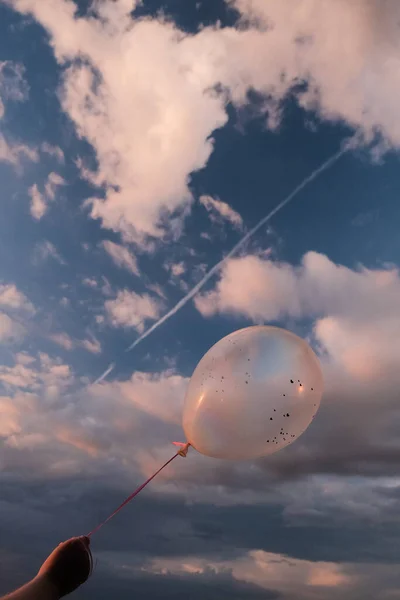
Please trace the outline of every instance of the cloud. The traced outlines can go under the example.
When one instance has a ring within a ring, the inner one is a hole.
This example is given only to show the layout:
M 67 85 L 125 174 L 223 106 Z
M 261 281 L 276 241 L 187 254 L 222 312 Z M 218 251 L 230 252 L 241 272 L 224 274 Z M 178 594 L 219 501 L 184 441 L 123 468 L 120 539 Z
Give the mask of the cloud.
M 159 373 L 149 373 L 137 372 L 133 374 L 130 380 L 116 384 L 119 394 L 141 410 L 167 423 L 181 424 L 181 416 L 183 404 L 183 400 L 188 382 L 188 379 L 169 371 Z
M 20 143 L 7 140 L 5 136 L 0 132 L 0 162 L 4 162 L 12 165 L 20 174 L 22 159 L 29 160 L 36 163 L 40 159 L 36 149 Z
M 75 16 L 76 4 L 63 0 L 51 1 L 14 0 L 11 6 L 23 13 L 32 13 L 48 32 L 57 61 L 65 69 L 60 96 L 63 108 L 75 124 L 78 134 L 93 146 L 100 167 L 90 175 L 82 166 L 82 173 L 101 188 L 98 195 L 87 200 L 91 216 L 100 220 L 103 227 L 122 233 L 126 240 L 145 243 L 146 236 L 161 237 L 167 228 L 175 230 L 190 209 L 192 197 L 187 183 L 190 173 L 205 166 L 213 148 L 212 133 L 227 123 L 226 102 L 230 101 L 238 108 L 249 102 L 248 93 L 251 88 L 264 95 L 268 127 L 276 128 L 283 119 L 285 98 L 294 96 L 305 109 L 316 112 L 320 118 L 332 121 L 344 121 L 370 141 L 379 133 L 384 139 L 382 150 L 400 145 L 400 123 L 397 99 L 400 87 L 399 46 L 396 25 L 400 10 L 397 0 L 346 1 L 316 3 L 312 0 L 298 0 L 295 10 L 287 3 L 270 0 L 237 0 L 231 4 L 242 12 L 246 26 L 202 28 L 197 34 L 187 35 L 169 22 L 153 19 L 132 20 L 130 13 L 135 3 L 108 0 L 94 4 L 89 16 Z
M 35 392 L 41 388 L 46 386 L 48 392 L 54 393 L 54 385 L 59 390 L 70 385 L 72 381 L 72 374 L 69 366 L 65 364 L 58 358 L 52 358 L 45 353 L 39 353 L 37 357 L 33 357 L 26 355 L 31 359 L 28 363 L 25 361 L 17 361 L 13 367 L 5 366 L 0 366 L 0 381 L 9 388 L 15 388 L 29 392 Z
M 33 305 L 25 295 L 17 289 L 17 287 L 13 284 L 0 284 L 0 307 L 3 308 L 16 309 L 16 310 L 25 312 L 27 314 L 31 315 L 35 314 L 35 309 Z
M 30 211 L 32 216 L 35 220 L 39 220 L 43 217 L 47 210 L 47 204 L 44 198 L 37 188 L 39 187 L 35 184 L 29 189 L 29 193 L 31 200 Z
M 396 491 L 388 494 L 374 482 L 359 483 L 306 480 L 289 488 L 276 480 L 273 486 L 268 476 L 272 468 L 266 464 L 244 465 L 240 473 L 234 467 L 193 454 L 154 483 L 146 498 L 136 504 L 136 541 L 133 546 L 129 535 L 121 539 L 120 532 L 130 526 L 130 517 L 125 515 L 108 530 L 107 540 L 119 553 L 103 556 L 104 540 L 98 550 L 103 569 L 113 569 L 113 587 L 116 575 L 137 582 L 136 565 L 142 576 L 159 577 L 157 585 L 163 589 L 171 580 L 187 582 L 188 590 L 211 581 L 207 590 L 228 578 L 232 585 L 230 594 L 253 593 L 265 599 L 265 594 L 306 600 L 316 597 L 332 600 L 361 590 L 364 598 L 370 588 L 378 599 L 381 590 L 395 590 L 399 581 L 387 578 L 395 567 L 378 564 L 380 553 L 392 554 L 396 536 L 386 539 L 379 520 L 383 513 L 390 527 L 397 511 Z M 14 369 L 6 373 L 16 384 L 28 386 L 24 393 L 18 390 L 14 400 L 10 394 L 0 400 L 6 443 L 2 450 L 2 465 L 25 477 L 24 486 L 32 496 L 29 481 L 36 476 L 43 487 L 43 474 L 47 479 L 57 477 L 57 489 L 38 490 L 34 501 L 47 507 L 47 519 L 59 522 L 57 506 L 64 506 L 66 494 L 75 508 L 67 524 L 85 514 L 82 527 L 93 521 L 93 499 L 99 500 L 98 511 L 105 515 L 128 491 L 129 483 L 140 480 L 139 471 L 150 474 L 166 452 L 165 445 L 160 456 L 153 443 L 167 444 L 178 429 L 180 406 L 187 380 L 173 372 L 153 373 L 136 373 L 129 379 L 90 387 L 83 403 L 66 394 L 57 402 L 43 402 L 44 392 L 37 374 L 53 365 L 48 356 L 37 362 L 25 354 L 18 357 L 17 365 L 28 362 L 28 372 Z M 337 410 L 337 404 L 321 426 L 319 445 L 326 434 L 337 426 L 343 427 L 349 418 L 349 431 L 354 429 L 355 421 Z M 239 505 L 253 484 L 259 500 L 251 506 Z M 298 444 L 291 453 L 299 468 L 307 455 Z M 223 488 L 231 503 L 222 509 L 219 503 Z M 71 370 L 61 365 L 60 373 L 72 379 Z M 95 489 L 85 487 L 89 473 Z M 205 489 L 213 506 L 205 505 Z M 8 486 L 4 497 L 9 498 L 11 493 Z M 349 407 L 349 398 L 345 396 L 346 411 Z M 96 489 L 101 477 L 103 488 Z M 158 551 L 154 556 L 154 538 Z
M 149 291 L 152 291 L 158 296 L 164 300 L 167 300 L 166 295 L 164 291 L 160 285 L 158 284 L 151 284 L 151 283 L 146 286 Z
M 24 337 L 25 330 L 21 325 L 9 317 L 7 314 L 0 312 L 0 343 L 10 343 L 18 341 Z
M 0 436 L 4 438 L 21 432 L 20 415 L 21 411 L 27 411 L 31 412 L 33 409 L 33 404 L 28 396 L 21 395 L 19 398 L 19 407 L 12 397 L 0 396 L 0 412 L 2 417 L 1 422 Z
M 49 201 L 53 201 L 55 198 L 56 191 L 59 186 L 66 184 L 65 180 L 56 173 L 52 172 L 51 171 L 44 186 L 44 195 L 39 190 L 37 184 L 35 184 L 29 188 L 29 193 L 31 200 L 30 210 L 32 217 L 36 220 L 40 220 L 48 210 L 49 205 Z
M 125 559 L 123 569 L 119 568 L 118 561 L 122 558 L 114 552 L 110 560 L 109 555 L 104 556 L 107 577 L 103 576 L 101 581 L 97 584 L 94 590 L 96 597 L 102 600 L 112 593 L 112 589 L 117 585 L 119 597 L 123 600 L 130 598 L 130 591 L 133 586 L 139 596 L 156 600 L 173 599 L 180 600 L 189 597 L 193 600 L 200 600 L 204 598 L 223 600 L 269 600 L 276 600 L 281 597 L 277 591 L 261 589 L 257 586 L 240 582 L 234 579 L 229 572 L 218 574 L 212 569 L 203 573 L 182 573 L 178 576 L 165 572 L 161 574 L 155 574 L 150 571 L 141 571 L 140 561 L 137 556 L 133 557 L 132 553 Z M 134 558 L 137 564 L 133 566 L 131 562 Z M 114 581 L 114 587 L 110 585 Z
M 136 257 L 126 248 L 111 241 L 107 240 L 102 242 L 102 246 L 112 259 L 115 264 L 120 267 L 126 269 L 132 273 L 139 276 L 139 270 Z
M 52 335 L 48 338 L 58 345 L 62 347 L 66 350 L 70 351 L 75 348 L 75 344 L 74 342 L 69 335 L 64 332 L 65 333 L 60 333 Z
M 15 343 L 21 341 L 24 337 L 26 333 L 26 321 L 30 319 L 34 315 L 36 311 L 33 305 L 25 295 L 16 288 L 15 284 L 4 284 L 0 283 L 0 341 L 3 343 Z
M 372 562 L 357 563 L 349 561 L 337 563 L 318 560 L 312 561 L 289 557 L 283 554 L 253 549 L 246 552 L 241 552 L 237 557 L 225 559 L 219 556 L 162 556 L 151 559 L 139 567 L 146 573 L 155 575 L 159 580 L 167 582 L 174 577 L 191 581 L 191 585 L 195 586 L 196 582 L 212 580 L 216 589 L 218 578 L 222 582 L 224 578 L 229 578 L 239 586 L 245 584 L 254 586 L 253 591 L 257 599 L 257 588 L 261 597 L 307 600 L 318 597 L 327 600 L 337 599 L 345 595 L 351 597 L 355 595 L 369 596 L 381 599 L 396 597 L 399 587 L 399 582 L 391 566 Z M 238 597 L 253 597 L 251 586 L 244 592 L 234 587 L 231 593 Z M 134 566 L 130 572 L 126 572 L 124 577 L 134 579 L 136 575 Z
M 46 195 L 49 200 L 54 200 L 56 193 L 58 187 L 66 185 L 65 180 L 58 174 L 52 171 L 48 176 L 47 180 L 45 184 L 45 191 Z
M 143 331 L 145 322 L 149 320 L 154 320 L 159 317 L 162 306 L 161 302 L 148 294 L 139 295 L 134 292 L 123 290 L 118 292 L 117 297 L 113 300 L 106 300 L 105 307 L 109 320 L 114 326 L 119 327 L 135 328 L 139 332 Z
M 65 297 L 62 297 L 60 301 L 60 306 L 63 306 L 61 307 L 66 308 L 70 306 L 70 302 L 69 298 Z
M 29 96 L 29 87 L 24 78 L 24 68 L 22 64 L 11 61 L 0 61 L 0 119 L 4 116 L 5 110 L 5 102 L 9 100 L 23 102 L 27 100 Z
M 53 334 L 49 336 L 49 339 L 66 350 L 71 351 L 78 347 L 81 347 L 93 354 L 101 354 L 101 345 L 99 341 L 91 334 L 89 338 L 81 340 L 72 339 L 67 333 L 63 332 L 61 333 Z
M 96 279 L 95 278 L 91 278 L 87 277 L 89 278 L 85 278 L 82 280 L 82 284 L 87 287 L 96 288 L 98 287 L 98 283 Z
M 255 322 L 283 322 L 287 319 L 312 319 L 313 341 L 319 351 L 324 372 L 325 392 L 320 412 L 309 431 L 297 442 L 295 452 L 280 452 L 265 462 L 264 469 L 278 479 L 295 478 L 314 473 L 385 475 L 394 474 L 400 461 L 400 451 L 390 424 L 395 418 L 396 393 L 400 384 L 396 358 L 399 354 L 400 317 L 397 306 L 400 295 L 400 274 L 396 268 L 368 269 L 361 266 L 356 270 L 333 263 L 326 256 L 309 251 L 298 266 L 266 260 L 256 256 L 248 256 L 228 261 L 214 290 L 196 298 L 196 306 L 204 316 L 221 313 L 243 316 Z
M 37 477 L 53 477 L 73 471 L 79 473 L 79 465 L 74 452 L 80 455 L 85 450 L 77 448 L 77 437 L 82 437 L 82 445 L 91 433 L 87 430 L 83 430 L 79 420 L 79 413 L 74 407 L 68 394 L 76 384 L 75 377 L 70 367 L 59 359 L 41 352 L 34 356 L 25 353 L 17 355 L 14 366 L 0 366 L 0 383 L 5 392 L 0 402 L 0 412 L 2 425 L 0 439 L 2 468 L 10 470 L 15 478 L 21 476 L 26 480 Z M 65 446 L 69 442 L 70 452 L 67 457 Z
M 100 354 L 102 350 L 102 348 L 100 342 L 93 336 L 91 336 L 90 339 L 86 339 L 81 342 L 82 347 L 86 349 L 89 352 L 93 354 Z
M 28 365 L 35 361 L 35 358 L 28 354 L 27 352 L 21 351 L 15 355 L 15 358 L 16 364 Z
M 205 207 L 208 212 L 212 222 L 221 224 L 227 221 L 235 229 L 239 231 L 243 231 L 243 218 L 226 203 L 218 199 L 215 199 L 207 195 L 202 195 L 199 200 L 201 204 Z
M 38 264 L 42 262 L 46 262 L 50 258 L 54 260 L 60 264 L 64 266 L 67 264 L 58 251 L 52 242 L 45 240 L 42 242 L 38 243 L 35 247 L 33 259 L 34 264 Z
M 400 8 L 396 0 L 389 0 L 383 3 L 378 0 L 347 2 L 343 0 L 332 3 L 328 1 L 300 0 L 294 10 L 290 3 L 284 2 L 277 3 L 272 0 L 235 0 L 232 4 L 247 16 L 258 22 L 261 27 L 243 32 L 236 44 L 231 42 L 231 60 L 236 68 L 236 88 L 233 94 L 240 99 L 245 91 L 244 83 L 272 96 L 275 115 L 279 121 L 280 102 L 290 89 L 302 82 L 306 82 L 306 88 L 295 92 L 300 104 L 309 110 L 316 110 L 323 119 L 334 120 L 343 120 L 362 131 L 368 137 L 373 137 L 376 132 L 382 133 L 388 143 L 398 147 L 400 140 L 400 129 L 398 117 L 398 107 L 394 100 L 398 94 L 400 79 L 398 68 L 400 43 L 397 33 L 397 24 L 400 13 Z M 340 28 L 340 40 L 335 33 Z
M 175 277 L 179 277 L 183 275 L 187 271 L 187 267 L 183 261 L 179 261 L 181 262 L 175 263 L 169 262 L 165 264 L 164 268 L 169 271 L 170 271 L 173 276 Z
M 79 451 L 94 458 L 98 457 L 99 453 L 104 449 L 102 445 L 89 438 L 81 428 L 77 428 L 76 426 L 70 427 L 61 424 L 56 430 L 56 439 L 67 446 L 75 448 Z
M 135 373 L 130 379 L 88 386 L 77 391 L 78 382 L 70 366 L 58 358 L 42 353 L 33 356 L 25 352 L 15 355 L 15 365 L 0 367 L 0 384 L 4 390 L 0 405 L 1 424 L 2 467 L 13 469 L 14 474 L 29 472 L 29 477 L 76 475 L 80 473 L 92 473 L 102 477 L 118 470 L 121 476 L 132 477 L 132 473 L 141 474 L 143 453 L 153 446 L 155 438 L 168 444 L 175 436 L 174 432 L 179 431 L 180 407 L 187 380 L 171 371 L 159 373 Z M 107 466 L 110 458 L 113 465 L 110 472 Z M 35 456 L 30 455 L 35 447 Z M 142 450 L 136 453 L 140 445 Z
M 163 216 L 181 211 L 191 203 L 192 199 L 188 186 L 188 175 L 206 164 L 213 147 L 210 134 L 228 121 L 223 102 L 210 87 L 195 67 L 192 49 L 186 50 L 186 37 L 171 24 L 148 20 L 137 21 L 132 28 L 129 16 L 133 3 L 107 2 L 96 4 L 96 11 L 102 19 L 74 17 L 74 4 L 60 0 L 55 3 L 13 2 L 13 7 L 22 12 L 32 12 L 50 33 L 56 58 L 65 67 L 61 101 L 64 109 L 75 123 L 78 133 L 92 144 L 99 162 L 99 170 L 90 178 L 104 188 L 105 196 L 90 199 L 92 218 L 100 219 L 103 226 L 123 234 L 127 240 L 141 240 L 145 235 L 160 236 L 164 229 Z M 149 81 L 157 81 L 157 86 L 149 85 Z
M 286 317 L 303 318 L 324 315 L 349 316 L 357 322 L 362 319 L 374 318 L 383 313 L 387 317 L 396 315 L 397 298 L 400 291 L 400 277 L 397 269 L 367 269 L 363 267 L 355 270 L 333 263 L 327 256 L 314 252 L 308 252 L 303 258 L 300 266 L 296 267 L 286 263 L 275 262 L 251 255 L 230 259 L 224 266 L 221 277 L 215 289 L 197 298 L 195 303 L 202 314 L 209 315 L 221 312 L 244 315 L 254 320 L 268 320 L 275 321 Z
M 274 590 L 288 597 L 307 598 L 310 593 L 310 588 L 314 588 L 323 593 L 326 589 L 334 589 L 349 593 L 351 588 L 359 585 L 359 578 L 350 576 L 346 571 L 347 565 L 338 565 L 334 563 L 313 562 L 298 560 L 260 550 L 253 550 L 236 559 L 227 561 L 215 559 L 190 557 L 181 557 L 154 559 L 143 570 L 162 575 L 205 574 L 210 571 L 219 574 L 230 572 L 235 580 L 251 583 L 268 590 Z
M 46 154 L 56 159 L 58 163 L 63 164 L 65 163 L 65 159 L 64 154 L 60 147 L 56 146 L 54 146 L 46 142 L 42 143 L 42 144 L 40 148 L 42 153 Z

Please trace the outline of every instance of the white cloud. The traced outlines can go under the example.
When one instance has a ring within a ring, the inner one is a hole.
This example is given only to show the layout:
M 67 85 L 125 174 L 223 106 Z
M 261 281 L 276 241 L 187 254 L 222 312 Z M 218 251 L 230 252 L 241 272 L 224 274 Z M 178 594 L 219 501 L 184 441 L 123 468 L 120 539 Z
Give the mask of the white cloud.
M 64 154 L 60 147 L 56 146 L 54 146 L 46 142 L 44 142 L 41 146 L 41 152 L 50 156 L 56 159 L 60 164 L 64 164 L 65 160 Z
M 252 85 L 258 90 L 271 94 L 279 113 L 279 102 L 293 85 L 300 81 L 308 81 L 308 90 L 297 94 L 300 102 L 307 109 L 317 110 L 324 119 L 344 120 L 371 136 L 375 130 L 381 131 L 389 143 L 398 146 L 400 142 L 399 108 L 395 100 L 399 93 L 400 85 L 399 65 L 400 61 L 400 42 L 397 29 L 400 7 L 396 0 L 389 0 L 383 3 L 378 0 L 331 1 L 299 0 L 294 8 L 291 2 L 276 2 L 272 0 L 235 0 L 233 4 L 247 15 L 258 16 L 267 27 L 262 31 L 251 30 L 238 37 L 235 43 L 230 42 L 232 64 L 236 66 L 234 95 L 243 98 L 244 86 Z
M 22 158 L 34 162 L 38 162 L 39 158 L 37 150 L 26 145 L 16 142 L 8 141 L 3 134 L 0 133 L 0 162 L 5 162 L 11 165 L 20 173 Z
M 48 210 L 49 202 L 55 199 L 56 192 L 58 187 L 66 184 L 65 180 L 55 172 L 51 172 L 48 177 L 44 185 L 44 195 L 39 190 L 37 184 L 34 184 L 29 190 L 29 194 L 31 198 L 30 212 L 33 218 L 37 220 L 40 220 Z
M 102 276 L 103 284 L 101 288 L 102 293 L 106 296 L 112 296 L 113 294 L 112 286 L 111 285 L 107 278 L 104 276 Z
M 170 265 L 170 270 L 173 276 L 175 277 L 179 277 L 185 273 L 186 271 L 186 267 L 183 261 L 178 263 L 174 263 Z
M 29 87 L 24 78 L 24 68 L 22 64 L 9 61 L 0 61 L 0 119 L 4 116 L 5 110 L 5 102 L 8 100 L 17 101 L 21 102 L 26 101 L 29 95 Z
M 86 339 L 81 342 L 81 346 L 89 352 L 93 354 L 100 354 L 102 349 L 101 346 L 100 342 L 93 336 L 91 336 L 90 339 Z
M 67 66 L 61 100 L 64 108 L 76 125 L 78 132 L 94 146 L 99 162 L 99 171 L 95 177 L 96 182 L 105 186 L 106 199 L 94 198 L 90 201 L 92 216 L 101 220 L 104 227 L 123 233 L 127 239 L 140 239 L 147 234 L 158 236 L 163 232 L 159 217 L 188 205 L 192 199 L 187 183 L 189 173 L 204 166 L 212 150 L 211 132 L 228 121 L 223 100 L 207 87 L 218 82 L 203 76 L 196 67 L 191 49 L 186 50 L 186 37 L 171 24 L 148 20 L 139 21 L 131 28 L 128 3 L 108 2 L 96 5 L 103 20 L 74 18 L 74 4 L 60 0 L 56 2 L 17 1 L 12 5 L 23 12 L 32 12 L 50 33 L 57 60 Z M 93 68 L 102 76 L 100 82 L 94 74 Z
M 227 123 L 226 99 L 238 106 L 247 103 L 247 91 L 252 87 L 268 97 L 269 127 L 277 127 L 281 118 L 282 102 L 289 92 L 295 94 L 302 106 L 318 112 L 323 119 L 344 120 L 370 138 L 378 131 L 384 135 L 387 145 L 400 146 L 400 123 L 398 101 L 400 86 L 400 41 L 396 25 L 400 12 L 398 0 L 338 1 L 297 0 L 295 9 L 289 1 L 261 0 L 237 0 L 233 4 L 246 14 L 257 14 L 269 27 L 204 28 L 195 35 L 188 35 L 176 29 L 171 23 L 148 19 L 132 22 L 129 14 L 134 3 L 106 0 L 95 5 L 100 18 L 75 17 L 76 4 L 63 0 L 14 0 L 11 6 L 24 13 L 31 12 L 49 33 L 56 58 L 65 69 L 61 100 L 63 107 L 75 124 L 79 134 L 93 145 L 100 169 L 89 178 L 104 188 L 103 193 L 89 201 L 92 217 L 100 219 L 104 227 L 120 232 L 129 240 L 143 241 L 145 235 L 160 236 L 167 226 L 176 228 L 176 219 L 165 218 L 180 209 L 188 210 L 192 199 L 187 183 L 190 172 L 205 166 L 212 151 L 211 132 Z M 215 92 L 217 84 L 226 90 L 225 94 Z M 300 90 L 299 82 L 307 82 L 309 88 Z
M 30 210 L 31 214 L 34 219 L 39 220 L 43 217 L 47 210 L 47 204 L 44 198 L 38 189 L 38 187 L 35 183 L 29 190 L 29 194 L 31 199 Z
M 62 425 L 69 424 L 72 406 L 66 409 L 65 402 L 65 394 L 74 383 L 74 376 L 69 366 L 58 359 L 43 353 L 33 356 L 26 353 L 18 353 L 15 358 L 15 366 L 0 366 L 0 382 L 7 395 L 0 397 L 0 432 L 2 448 L 2 465 L 7 464 L 14 472 L 23 471 L 27 477 L 31 477 L 45 472 L 49 475 L 59 470 L 59 464 L 65 460 L 65 450 L 60 432 Z M 75 435 L 80 433 L 79 423 L 75 423 Z M 59 402 L 62 395 L 63 401 Z
M 159 373 L 150 373 L 138 372 L 134 373 L 130 379 L 126 381 L 114 382 L 110 384 L 103 384 L 105 390 L 109 386 L 111 391 L 132 405 L 166 423 L 181 424 L 183 400 L 188 382 L 188 379 L 171 371 L 166 371 Z
M 91 334 L 90 334 L 89 338 L 81 340 L 73 339 L 65 332 L 49 335 L 49 339 L 61 347 L 68 351 L 71 351 L 78 347 L 81 347 L 93 354 L 101 354 L 101 345 L 99 341 Z
M 30 400 L 29 397 L 21 394 L 18 398 L 18 403 L 15 398 L 4 396 L 0 396 L 0 412 L 1 416 L 0 429 L 0 437 L 7 438 L 8 436 L 12 436 L 21 432 L 21 414 L 23 411 L 27 413 L 31 412 L 33 408 L 33 404 Z
M 75 348 L 75 344 L 74 342 L 69 335 L 64 332 L 62 333 L 54 334 L 50 336 L 49 335 L 49 339 L 66 350 L 70 351 Z
M 35 358 L 30 355 L 26 352 L 23 351 L 18 353 L 15 356 L 15 360 L 17 364 L 28 365 L 35 361 Z
M 18 341 L 24 337 L 25 330 L 22 326 L 13 319 L 6 314 L 0 311 L 0 343 L 10 343 Z
M 125 268 L 135 275 L 139 275 L 139 270 L 136 257 L 126 248 L 111 241 L 107 240 L 102 242 L 102 246 L 112 259 L 116 265 L 122 268 Z
M 48 176 L 47 180 L 45 184 L 45 191 L 46 195 L 49 200 L 54 200 L 56 193 L 58 187 L 66 185 L 65 180 L 58 174 L 52 171 Z
M 167 299 L 165 292 L 159 284 L 147 284 L 147 286 L 146 286 L 149 291 L 153 291 L 156 295 L 165 300 Z
M 82 280 L 82 284 L 86 287 L 96 288 L 98 287 L 98 283 L 96 279 L 92 278 L 85 278 Z
M 69 365 L 58 359 L 43 353 L 33 356 L 25 352 L 16 354 L 14 366 L 0 366 L 0 383 L 6 391 L 0 399 L 0 433 L 2 448 L 2 468 L 13 468 L 14 472 L 23 472 L 32 477 L 45 473 L 50 476 L 64 474 L 67 462 L 69 474 L 93 471 L 105 475 L 104 457 L 112 458 L 112 471 L 118 468 L 120 475 L 138 473 L 136 453 L 138 446 L 149 448 L 154 444 L 154 436 L 168 443 L 175 436 L 186 384 L 186 379 L 172 372 L 154 373 L 135 373 L 129 380 L 93 385 L 75 393 L 77 381 Z M 151 435 L 148 428 L 152 418 Z
M 14 284 L 0 284 L 0 341 L 3 343 L 14 343 L 22 340 L 26 333 L 26 320 L 32 317 L 36 312 L 34 306 L 24 294 L 18 290 Z
M 239 231 L 243 231 L 243 220 L 241 216 L 226 203 L 218 199 L 215 199 L 207 195 L 202 195 L 199 200 L 201 204 L 205 207 L 209 214 L 212 221 L 220 224 L 226 221 L 230 223 L 232 227 Z
M 16 310 L 21 311 L 29 315 L 33 315 L 35 313 L 35 309 L 33 305 L 23 293 L 18 290 L 14 284 L 0 284 L 0 307 L 12 309 Z
M 45 240 L 45 241 L 38 243 L 35 248 L 33 259 L 34 263 L 37 264 L 41 262 L 46 262 L 50 257 L 61 265 L 66 265 L 66 263 L 52 242 Z
M 145 322 L 149 320 L 154 320 L 159 317 L 162 305 L 159 301 L 147 294 L 139 295 L 134 292 L 123 290 L 118 292 L 117 297 L 113 300 L 106 301 L 105 306 L 110 322 L 115 326 L 120 327 L 135 328 L 139 332 L 143 331 Z
M 394 369 L 400 352 L 400 318 L 398 309 L 400 297 L 400 275 L 397 269 L 368 269 L 361 267 L 357 270 L 334 264 L 326 256 L 311 251 L 303 257 L 301 265 L 296 267 L 286 263 L 273 262 L 253 255 L 230 260 L 226 263 L 215 289 L 194 299 L 197 308 L 205 317 L 218 313 L 226 313 L 245 316 L 256 322 L 271 322 L 289 318 L 302 319 L 311 317 L 314 321 L 314 331 L 316 338 L 332 359 L 350 374 L 362 379 L 380 376 Z
M 374 317 L 366 318 L 364 321 L 353 317 L 327 316 L 316 321 L 314 333 L 322 348 L 327 351 L 336 364 L 340 365 L 343 371 L 361 380 L 376 380 L 389 375 L 398 369 L 398 359 L 400 348 L 400 319 L 398 315 L 390 314 L 378 314 Z
M 276 262 L 251 255 L 227 261 L 215 290 L 198 297 L 196 301 L 199 310 L 204 314 L 213 314 L 217 312 L 229 312 L 246 315 L 253 319 L 275 320 L 288 316 L 301 318 L 305 316 L 316 316 L 322 313 L 336 315 L 351 314 L 353 318 L 374 317 L 379 311 L 384 311 L 386 315 L 395 313 L 400 291 L 400 279 L 396 269 L 371 270 L 361 267 L 357 271 L 334 263 L 324 255 L 309 251 L 303 258 L 300 266 L 295 267 L 287 263 Z
M 21 354 L 17 355 L 17 359 L 16 364 L 12 367 L 4 366 L 0 366 L 0 381 L 10 389 L 16 388 L 30 392 L 35 392 L 43 387 L 47 388 L 47 393 L 53 397 L 55 393 L 67 387 L 72 383 L 73 377 L 69 366 L 58 359 L 55 359 L 44 353 L 39 353 L 38 357 L 33 357 L 27 354 L 24 355 L 24 360 L 20 360 Z

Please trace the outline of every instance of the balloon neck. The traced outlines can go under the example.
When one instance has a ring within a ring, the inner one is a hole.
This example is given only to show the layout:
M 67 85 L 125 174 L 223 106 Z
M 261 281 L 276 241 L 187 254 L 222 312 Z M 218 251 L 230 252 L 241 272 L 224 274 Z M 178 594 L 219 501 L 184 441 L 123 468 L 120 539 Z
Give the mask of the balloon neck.
M 177 456 L 178 455 L 185 458 L 187 455 L 191 444 L 187 442 L 186 443 L 180 442 L 173 442 L 173 444 L 179 448 L 177 452 Z

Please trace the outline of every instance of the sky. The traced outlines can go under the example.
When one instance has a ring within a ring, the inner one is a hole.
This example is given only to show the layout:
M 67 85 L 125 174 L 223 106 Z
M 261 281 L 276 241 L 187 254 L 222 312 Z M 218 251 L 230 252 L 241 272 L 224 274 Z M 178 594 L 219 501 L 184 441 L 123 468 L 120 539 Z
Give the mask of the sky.
M 31 578 L 52 548 L 64 539 L 89 532 L 174 452 L 171 441 L 184 440 L 180 417 L 189 378 L 204 353 L 224 335 L 253 324 L 278 324 L 307 339 L 320 358 L 326 387 L 321 407 L 311 427 L 291 446 L 270 457 L 252 462 L 217 461 L 193 452 L 178 460 L 93 538 L 94 575 L 75 598 L 201 599 L 308 600 L 400 599 L 400 577 L 396 563 L 400 536 L 399 421 L 400 292 L 399 181 L 400 115 L 400 6 L 397 0 L 81 0 L 0 0 L 0 382 L 0 594 Z

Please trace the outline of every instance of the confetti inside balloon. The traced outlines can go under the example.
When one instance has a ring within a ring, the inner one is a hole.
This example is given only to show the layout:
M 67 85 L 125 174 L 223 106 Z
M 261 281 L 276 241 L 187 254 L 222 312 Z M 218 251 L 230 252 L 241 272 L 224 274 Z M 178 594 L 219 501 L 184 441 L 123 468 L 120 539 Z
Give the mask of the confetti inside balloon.
M 319 408 L 323 390 L 323 377 L 318 359 L 307 342 L 290 332 L 280 328 L 268 326 L 256 326 L 237 331 L 219 341 L 204 356 L 195 370 L 188 386 L 183 413 L 183 425 L 187 440 L 197 451 L 210 457 L 228 459 L 251 459 L 271 454 L 294 442 L 309 426 Z

